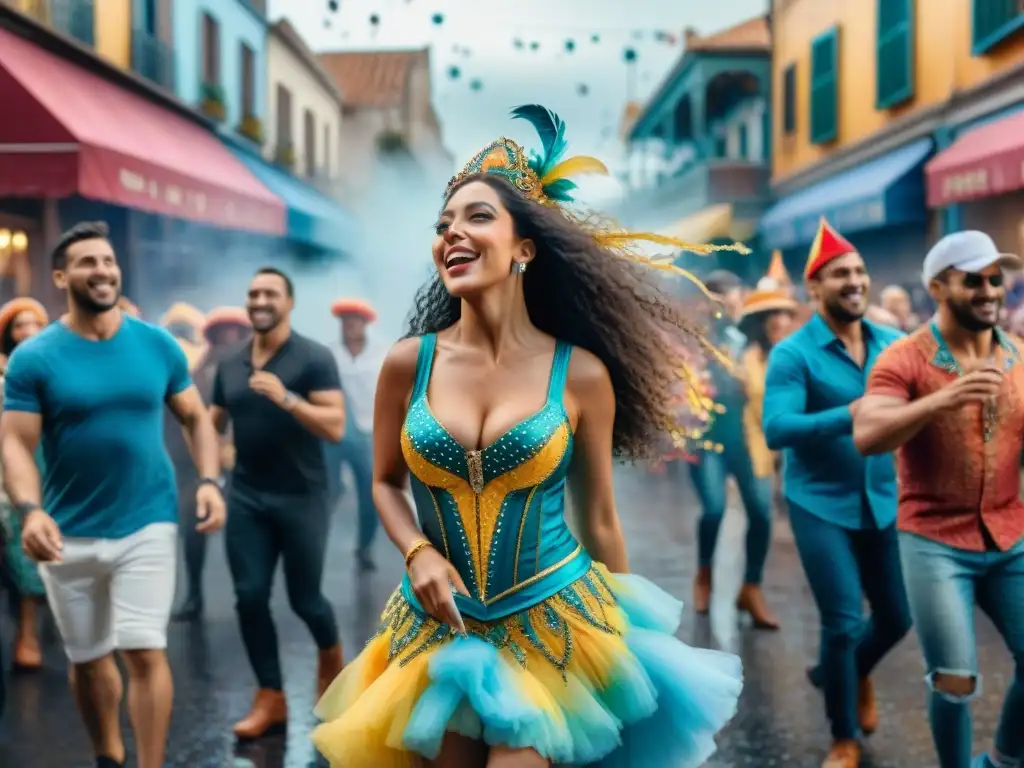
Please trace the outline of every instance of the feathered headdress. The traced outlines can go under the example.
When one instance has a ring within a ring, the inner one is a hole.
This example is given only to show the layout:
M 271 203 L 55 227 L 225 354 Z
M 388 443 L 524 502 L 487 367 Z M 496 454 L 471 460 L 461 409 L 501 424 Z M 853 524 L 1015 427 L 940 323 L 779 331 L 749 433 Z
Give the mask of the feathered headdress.
M 577 185 L 569 178 L 587 174 L 609 174 L 608 168 L 597 158 L 582 155 L 565 157 L 568 147 L 565 122 L 555 113 L 542 105 L 530 104 L 511 109 L 511 117 L 528 121 L 535 129 L 541 141 L 541 151 L 529 153 L 512 139 L 501 137 L 481 150 L 448 183 L 445 193 L 446 198 L 466 179 L 478 174 L 493 174 L 501 176 L 526 197 L 544 205 L 556 206 L 581 226 L 608 252 L 652 268 L 684 277 L 710 298 L 717 299 L 692 272 L 678 266 L 675 262 L 676 253 L 662 257 L 651 257 L 643 254 L 635 246 L 641 242 L 665 246 L 675 252 L 682 251 L 705 255 L 718 251 L 751 252 L 739 242 L 728 245 L 696 244 L 651 232 L 634 232 L 623 229 L 609 221 L 575 213 L 570 208 Z M 699 409 L 709 412 L 717 410 L 707 398 L 700 396 L 694 383 L 695 375 L 685 363 L 679 376 L 689 384 L 689 398 L 699 400 Z M 728 367 L 730 361 L 705 338 L 699 340 L 705 351 Z
M 578 187 L 570 178 L 586 174 L 608 174 L 609 170 L 598 158 L 582 155 L 565 157 L 568 147 L 565 122 L 553 111 L 539 104 L 519 106 L 511 110 L 511 117 L 528 121 L 535 129 L 541 141 L 541 151 L 528 154 L 525 149 L 511 139 L 501 137 L 476 154 L 449 182 L 445 194 L 446 198 L 467 178 L 482 173 L 499 175 L 527 197 L 542 204 L 557 206 L 587 229 L 599 244 L 618 255 L 660 270 L 677 274 L 690 281 L 709 297 L 714 298 L 696 275 L 674 263 L 674 256 L 650 257 L 640 254 L 635 248 L 636 243 L 649 243 L 666 246 L 671 249 L 705 255 L 718 251 L 734 251 L 746 254 L 750 250 L 739 243 L 727 245 L 696 244 L 651 232 L 636 232 L 624 230 L 607 221 L 595 223 L 594 219 L 575 215 L 567 207 L 574 202 L 573 193 Z

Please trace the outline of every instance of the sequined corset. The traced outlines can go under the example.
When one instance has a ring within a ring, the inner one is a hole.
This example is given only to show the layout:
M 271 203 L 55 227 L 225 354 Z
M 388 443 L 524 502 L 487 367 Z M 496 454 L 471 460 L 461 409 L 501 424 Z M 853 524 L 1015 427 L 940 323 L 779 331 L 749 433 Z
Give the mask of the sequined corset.
M 545 600 L 586 573 L 592 562 L 566 525 L 564 510 L 566 475 L 572 452 L 572 433 L 562 398 L 572 346 L 557 342 L 546 403 L 538 412 L 518 423 L 481 451 L 469 451 L 459 444 L 431 413 L 427 395 L 437 336 L 430 334 L 422 338 L 414 387 L 402 435 L 402 449 L 412 477 L 412 486 L 420 525 L 432 544 L 456 566 L 473 598 L 456 597 L 463 614 L 484 621 L 504 617 Z M 412 599 L 407 577 L 402 588 Z

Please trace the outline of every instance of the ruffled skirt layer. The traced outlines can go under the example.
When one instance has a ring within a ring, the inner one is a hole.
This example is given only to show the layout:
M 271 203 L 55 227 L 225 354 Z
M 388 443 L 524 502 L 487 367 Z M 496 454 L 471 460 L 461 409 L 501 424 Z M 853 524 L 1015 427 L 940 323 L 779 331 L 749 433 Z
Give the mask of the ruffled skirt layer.
M 693 648 L 674 638 L 683 605 L 649 581 L 634 575 L 614 575 L 596 564 L 587 575 L 542 603 L 493 623 L 466 621 L 469 637 L 454 635 L 448 627 L 423 614 L 398 591 L 389 600 L 379 632 L 325 693 L 315 711 L 324 722 L 313 732 L 314 743 L 334 768 L 413 768 L 439 754 L 445 734 L 453 732 L 497 746 L 534 749 L 554 764 L 606 768 L 690 768 L 702 765 L 715 750 L 714 736 L 734 715 L 743 680 L 739 658 L 722 652 Z

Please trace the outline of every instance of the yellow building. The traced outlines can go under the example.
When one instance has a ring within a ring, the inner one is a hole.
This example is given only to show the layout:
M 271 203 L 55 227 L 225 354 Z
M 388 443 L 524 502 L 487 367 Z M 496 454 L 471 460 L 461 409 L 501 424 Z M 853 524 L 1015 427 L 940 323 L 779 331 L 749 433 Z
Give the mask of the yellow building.
M 8 5 L 59 33 L 75 39 L 81 44 L 94 49 L 100 55 L 116 66 L 126 70 L 131 67 L 132 53 L 131 38 L 132 0 L 0 0 Z
M 791 271 L 805 254 L 820 216 L 824 215 L 855 241 L 876 270 L 898 270 L 905 256 L 919 262 L 928 243 L 941 231 L 987 223 L 958 203 L 988 196 L 976 168 L 949 180 L 945 180 L 950 160 L 944 153 L 984 124 L 989 132 L 996 121 L 1024 106 L 1024 11 L 1020 3 L 990 0 L 777 0 L 772 7 L 773 69 L 772 185 L 777 202 L 762 220 L 761 231 L 770 247 L 783 249 Z M 1000 244 L 1019 250 L 1015 225 L 1014 242 Z M 1020 188 L 1024 183 L 1019 166 L 1015 174 Z M 988 220 L 988 231 L 1005 227 Z M 1024 145 L 1024 126 L 1015 131 Z M 966 153 L 962 143 L 953 158 Z

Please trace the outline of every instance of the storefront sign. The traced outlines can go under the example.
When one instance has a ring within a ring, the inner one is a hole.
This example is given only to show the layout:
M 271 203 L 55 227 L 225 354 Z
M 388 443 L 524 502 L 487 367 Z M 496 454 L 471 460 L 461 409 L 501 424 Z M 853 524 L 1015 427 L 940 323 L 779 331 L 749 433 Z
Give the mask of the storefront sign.
M 816 236 L 820 220 L 822 216 L 843 233 L 884 226 L 886 219 L 886 209 L 884 197 L 880 196 L 865 200 L 800 216 L 789 222 L 765 230 L 766 241 L 774 248 L 785 249 L 812 242 Z

